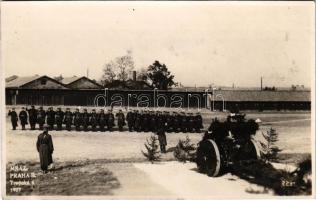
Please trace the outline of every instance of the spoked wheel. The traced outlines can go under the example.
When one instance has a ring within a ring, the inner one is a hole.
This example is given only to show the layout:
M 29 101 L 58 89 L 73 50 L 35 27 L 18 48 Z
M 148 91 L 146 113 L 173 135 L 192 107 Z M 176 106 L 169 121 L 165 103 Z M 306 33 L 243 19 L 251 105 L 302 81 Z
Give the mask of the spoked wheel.
M 260 157 L 260 150 L 256 142 L 252 139 L 250 140 L 243 146 L 242 151 L 243 156 L 243 160 L 249 160 L 253 159 L 255 160 L 260 159 L 261 155 Z
M 220 153 L 217 144 L 212 140 L 211 139 L 200 142 L 199 146 L 197 150 L 197 166 L 200 172 L 205 173 L 209 176 L 214 177 L 218 175 L 220 171 L 221 167 Z

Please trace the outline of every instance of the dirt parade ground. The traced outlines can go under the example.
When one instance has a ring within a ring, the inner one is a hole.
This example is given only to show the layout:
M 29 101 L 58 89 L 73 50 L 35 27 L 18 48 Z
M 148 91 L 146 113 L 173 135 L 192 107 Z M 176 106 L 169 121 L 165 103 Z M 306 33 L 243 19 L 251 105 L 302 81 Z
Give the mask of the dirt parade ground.
M 203 133 L 167 133 L 167 153 L 162 155 L 161 162 L 150 164 L 140 152 L 145 149 L 144 144 L 146 140 L 152 133 L 123 131 L 103 132 L 49 131 L 52 136 L 55 150 L 53 154 L 55 169 L 47 174 L 42 174 L 40 170 L 38 153 L 36 149 L 36 141 L 40 130 L 30 130 L 22 131 L 19 126 L 17 130 L 13 131 L 8 117 L 7 119 L 6 148 L 7 174 L 7 183 L 10 181 L 10 167 L 22 165 L 27 167 L 28 172 L 34 173 L 34 186 L 17 193 L 10 191 L 10 184 L 7 185 L 7 194 L 14 195 L 28 194 L 37 195 L 104 195 L 127 196 L 209 196 L 220 196 L 224 195 L 233 197 L 237 195 L 247 197 L 254 195 L 271 196 L 272 192 L 258 185 L 252 184 L 229 173 L 219 177 L 214 178 L 198 173 L 195 163 L 181 163 L 175 160 L 173 151 L 179 139 L 185 139 L 187 135 L 195 145 L 201 140 Z M 247 113 L 247 118 L 259 118 L 262 122 L 255 138 L 258 142 L 262 140 L 261 132 L 265 132 L 272 127 L 279 133 L 278 147 L 282 150 L 280 154 L 281 167 L 293 168 L 297 162 L 311 155 L 311 114 L 307 112 L 257 112 Z M 210 113 L 202 113 L 204 120 L 204 127 L 208 127 L 212 118 L 217 117 L 224 120 L 228 113 Z M 227 186 L 230 193 L 225 193 Z

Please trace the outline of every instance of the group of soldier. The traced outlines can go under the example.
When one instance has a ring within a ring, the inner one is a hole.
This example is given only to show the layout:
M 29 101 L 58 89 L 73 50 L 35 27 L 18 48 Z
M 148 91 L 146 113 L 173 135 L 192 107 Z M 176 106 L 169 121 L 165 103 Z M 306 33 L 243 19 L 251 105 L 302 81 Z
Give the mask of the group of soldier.
M 202 116 L 198 113 L 194 115 L 192 114 L 194 113 L 176 112 L 171 113 L 166 111 L 165 112 L 149 110 L 129 110 L 125 116 L 122 110 L 120 110 L 114 115 L 110 108 L 106 113 L 103 109 L 99 109 L 98 114 L 94 108 L 90 113 L 85 108 L 81 113 L 78 108 L 72 113 L 68 107 L 64 112 L 60 107 L 56 110 L 52 107 L 50 107 L 45 111 L 42 106 L 37 109 L 32 105 L 30 109 L 22 107 L 22 109 L 18 115 L 13 107 L 9 112 L 9 116 L 11 117 L 12 129 L 15 130 L 18 125 L 18 119 L 24 131 L 27 124 L 30 124 L 30 129 L 35 130 L 37 123 L 40 130 L 42 130 L 44 124 L 47 124 L 49 130 L 63 130 L 63 123 L 65 126 L 66 130 L 71 131 L 73 125 L 76 131 L 112 131 L 115 126 L 115 118 L 116 118 L 118 130 L 122 131 L 127 122 L 128 129 L 131 133 L 133 131 L 140 132 L 156 132 L 162 129 L 166 132 L 199 132 L 203 127 Z
M 163 128 L 167 132 L 176 132 L 174 133 L 183 132 L 200 132 L 203 127 L 203 122 L 202 117 L 200 113 L 192 114 L 194 113 L 176 112 L 171 113 L 167 111 L 162 111 L 144 110 L 139 112 L 138 110 L 128 112 L 126 117 L 129 131 L 134 131 L 155 132 L 159 129 Z

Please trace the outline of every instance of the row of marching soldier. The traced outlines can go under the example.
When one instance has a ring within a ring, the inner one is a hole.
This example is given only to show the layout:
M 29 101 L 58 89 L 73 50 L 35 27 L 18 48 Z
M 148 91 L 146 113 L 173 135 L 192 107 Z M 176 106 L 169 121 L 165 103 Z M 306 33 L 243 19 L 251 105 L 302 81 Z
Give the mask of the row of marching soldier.
M 74 125 L 76 131 L 86 131 L 90 130 L 95 131 L 99 130 L 102 131 L 111 131 L 115 125 L 115 117 L 117 118 L 117 124 L 120 131 L 123 131 L 123 127 L 125 124 L 125 118 L 124 114 L 121 109 L 114 117 L 114 115 L 110 109 L 106 114 L 102 108 L 97 114 L 95 109 L 92 109 L 92 112 L 88 113 L 87 109 L 83 109 L 83 112 L 80 112 L 78 108 L 73 112 L 70 111 L 70 108 L 66 108 L 65 112 L 58 108 L 54 111 L 53 107 L 49 107 L 47 111 L 44 110 L 43 107 L 39 107 L 39 109 L 35 109 L 35 107 L 31 105 L 31 109 L 29 109 L 22 107 L 22 110 L 17 114 L 14 107 L 10 110 L 8 115 L 11 117 L 12 129 L 15 130 L 18 125 L 18 120 L 19 120 L 23 130 L 25 130 L 26 125 L 30 124 L 30 129 L 35 130 L 38 123 L 38 129 L 43 130 L 43 125 L 47 124 L 49 130 L 63 130 L 63 123 L 65 126 L 66 130 L 71 131 Z
M 58 108 L 55 110 L 50 106 L 46 112 L 41 106 L 38 110 L 33 106 L 29 109 L 23 107 L 18 116 L 14 108 L 8 112 L 11 117 L 12 129 L 15 130 L 18 125 L 18 121 L 19 119 L 23 130 L 25 130 L 26 125 L 30 123 L 30 129 L 35 130 L 37 123 L 40 130 L 42 130 L 44 124 L 47 124 L 49 130 L 63 130 L 63 123 L 66 130 L 71 131 L 74 125 L 76 131 L 89 131 L 87 130 L 96 131 L 112 131 L 115 126 L 115 120 L 119 131 L 122 131 L 127 122 L 128 129 L 130 132 L 134 131 L 138 132 L 142 131 L 147 132 L 155 132 L 159 129 L 163 128 L 167 132 L 199 132 L 203 127 L 203 121 L 200 113 L 193 115 L 193 113 L 177 112 L 170 113 L 166 111 L 162 112 L 160 111 L 140 110 L 142 111 L 134 110 L 130 110 L 127 112 L 126 119 L 124 114 L 121 109 L 114 116 L 112 110 L 104 111 L 104 109 L 100 109 L 97 113 L 93 108 L 91 113 L 84 109 L 82 113 L 78 108 L 74 112 L 70 112 L 70 108 L 66 108 L 65 112 Z

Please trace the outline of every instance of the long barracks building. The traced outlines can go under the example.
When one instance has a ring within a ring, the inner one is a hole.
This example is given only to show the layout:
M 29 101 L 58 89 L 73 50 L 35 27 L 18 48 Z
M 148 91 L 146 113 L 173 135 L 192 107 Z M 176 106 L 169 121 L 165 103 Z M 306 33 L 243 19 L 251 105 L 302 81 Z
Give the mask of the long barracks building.
M 205 91 L 170 91 L 152 90 L 145 87 L 135 87 L 135 82 L 129 80 L 126 85 L 119 87 L 113 87 L 105 88 L 96 82 L 86 77 L 71 77 L 58 80 L 45 76 L 37 76 L 26 77 L 10 77 L 6 79 L 6 105 L 58 105 L 81 106 L 115 106 L 164 107 L 180 107 L 184 108 L 188 107 L 213 108 L 217 110 L 232 110 L 236 109 L 243 110 L 311 110 L 311 92 L 306 90 L 302 91 L 280 90 L 272 91 L 250 90 L 215 90 L 214 93 Z M 128 87 L 129 84 L 134 87 Z

